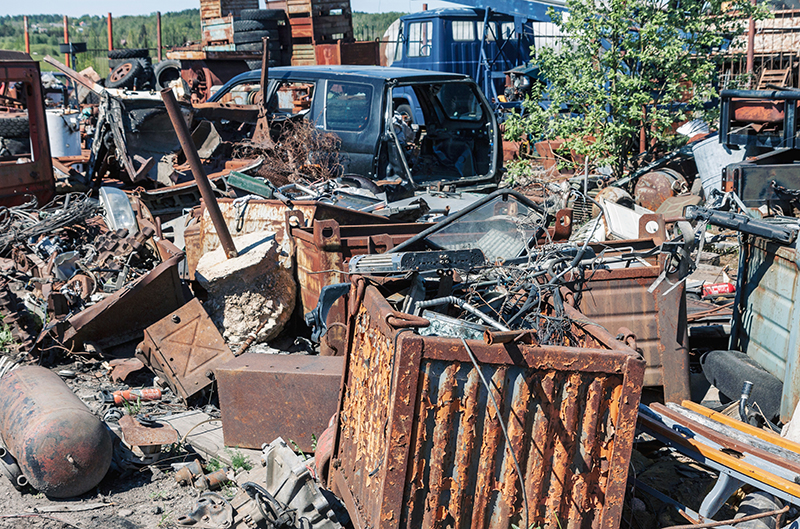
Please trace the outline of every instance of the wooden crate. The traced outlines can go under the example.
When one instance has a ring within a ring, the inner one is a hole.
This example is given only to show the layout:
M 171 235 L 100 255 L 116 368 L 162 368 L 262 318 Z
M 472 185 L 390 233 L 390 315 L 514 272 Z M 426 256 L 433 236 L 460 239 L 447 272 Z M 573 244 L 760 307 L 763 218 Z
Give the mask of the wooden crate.
M 219 18 L 231 15 L 237 18 L 240 16 L 242 10 L 249 9 L 259 9 L 259 4 L 258 0 L 200 0 L 200 14 L 202 20 L 214 18 Z

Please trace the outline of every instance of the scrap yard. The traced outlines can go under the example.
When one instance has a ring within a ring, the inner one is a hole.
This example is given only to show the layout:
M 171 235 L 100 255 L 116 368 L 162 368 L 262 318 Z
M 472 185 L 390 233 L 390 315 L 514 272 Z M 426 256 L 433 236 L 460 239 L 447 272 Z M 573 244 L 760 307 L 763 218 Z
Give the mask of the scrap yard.
M 133 48 L 115 32 L 111 13 L 76 26 L 64 15 L 60 55 L 32 52 L 30 38 L 41 34 L 34 15 L 17 16 L 25 50 L 0 50 L 0 529 L 180 528 L 231 529 L 618 529 L 796 529 L 800 521 L 800 313 L 793 308 L 800 293 L 800 56 L 792 39 L 800 18 L 791 5 L 690 1 L 680 6 L 562 1 L 487 2 L 475 0 L 403 14 L 375 38 L 360 38 L 350 0 L 200 0 L 198 39 L 167 47 L 157 12 L 157 48 Z M 101 27 L 108 46 L 90 61 L 86 42 L 91 27 Z

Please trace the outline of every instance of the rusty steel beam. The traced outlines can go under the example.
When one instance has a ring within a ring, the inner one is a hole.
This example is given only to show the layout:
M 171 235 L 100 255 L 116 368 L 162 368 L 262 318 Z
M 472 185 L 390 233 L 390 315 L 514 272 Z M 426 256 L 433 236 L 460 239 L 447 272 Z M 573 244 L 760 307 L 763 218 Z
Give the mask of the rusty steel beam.
M 64 43 L 65 44 L 69 44 L 69 35 L 68 22 L 68 18 L 65 14 L 63 17 Z M 72 67 L 71 60 L 71 56 L 69 53 L 65 53 L 65 62 L 68 67 Z
M 179 105 L 171 88 L 166 88 L 161 91 L 162 98 L 179 141 L 189 163 L 196 183 L 216 230 L 222 246 L 228 258 L 236 258 L 238 254 L 227 225 L 224 220 L 210 183 L 191 137 L 191 133 L 184 119 Z
M 112 15 L 109 11 L 107 14 L 107 28 L 108 46 L 108 50 L 111 51 L 114 49 L 113 42 L 113 30 Z
M 27 16 L 24 16 L 23 19 L 24 31 L 24 35 L 25 47 L 26 53 L 30 54 L 30 39 L 28 27 L 28 20 Z
M 162 61 L 162 30 L 161 15 L 160 11 L 156 11 L 157 33 L 157 57 L 158 61 Z

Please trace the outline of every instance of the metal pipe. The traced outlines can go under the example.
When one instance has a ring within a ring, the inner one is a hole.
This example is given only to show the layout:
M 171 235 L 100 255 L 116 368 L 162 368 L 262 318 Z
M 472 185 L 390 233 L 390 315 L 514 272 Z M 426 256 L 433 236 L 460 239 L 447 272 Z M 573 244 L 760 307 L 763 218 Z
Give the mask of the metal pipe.
M 162 32 L 161 15 L 160 11 L 156 11 L 157 39 L 157 57 L 158 61 L 162 61 Z
M 24 33 L 25 49 L 27 54 L 30 54 L 30 39 L 28 25 L 28 20 L 27 16 L 23 16 Z
M 741 98 L 756 99 L 779 100 L 800 100 L 800 90 L 796 89 L 786 90 L 754 90 L 732 89 L 725 89 L 720 92 L 720 98 Z
M 64 40 L 64 44 L 69 44 L 68 16 L 64 15 L 63 18 Z M 65 55 L 65 63 L 68 67 L 72 67 L 71 61 L 71 57 L 69 51 Z
M 742 392 L 740 396 L 739 405 L 739 412 L 740 420 L 748 424 L 748 411 L 747 406 L 751 393 L 754 384 L 750 381 L 745 381 L 743 385 Z
M 667 527 L 666 529 L 706 529 L 726 525 L 731 525 L 777 515 L 781 515 L 789 511 L 790 505 L 787 505 L 780 509 L 758 513 L 751 515 L 733 519 L 718 521 L 713 521 L 704 523 L 681 525 Z
M 161 91 L 162 98 L 179 141 L 189 163 L 197 185 L 215 228 L 221 244 L 228 258 L 236 258 L 238 254 L 228 228 L 215 197 L 209 180 L 204 170 L 196 148 L 192 140 L 190 131 L 184 119 L 180 108 L 171 88 L 166 88 Z
M 755 36 L 755 21 L 753 17 L 748 18 L 747 48 L 746 61 L 746 72 L 748 75 L 752 75 L 754 70 L 754 58 Z M 748 86 L 752 85 L 752 79 L 748 79 Z M 756 6 L 756 0 L 751 0 L 752 5 Z
M 418 316 L 422 308 L 448 303 L 454 304 L 474 315 L 489 325 L 501 331 L 512 331 L 508 327 L 484 314 L 467 302 L 459 298 L 452 296 L 443 297 L 417 302 L 414 308 L 414 315 Z
M 108 51 L 112 51 L 114 49 L 113 40 L 113 30 L 112 15 L 109 11 L 107 14 L 107 23 Z

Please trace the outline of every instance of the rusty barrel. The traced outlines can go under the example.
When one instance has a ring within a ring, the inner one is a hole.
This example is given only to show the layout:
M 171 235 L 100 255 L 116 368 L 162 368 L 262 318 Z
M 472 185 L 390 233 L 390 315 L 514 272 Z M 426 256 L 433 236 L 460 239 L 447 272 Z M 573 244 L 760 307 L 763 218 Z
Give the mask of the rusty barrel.
M 107 428 L 84 404 L 55 373 L 39 366 L 25 366 L 17 369 L 0 379 L 0 435 L 9 452 L 17 459 L 21 471 L 33 487 L 51 497 L 60 498 L 80 495 L 96 486 L 104 477 L 110 465 L 112 456 L 112 441 Z
M 649 172 L 639 177 L 638 181 L 634 190 L 634 196 L 636 203 L 655 212 L 661 204 L 667 199 L 688 190 L 688 184 L 683 175 L 669 168 L 661 168 L 661 169 Z

